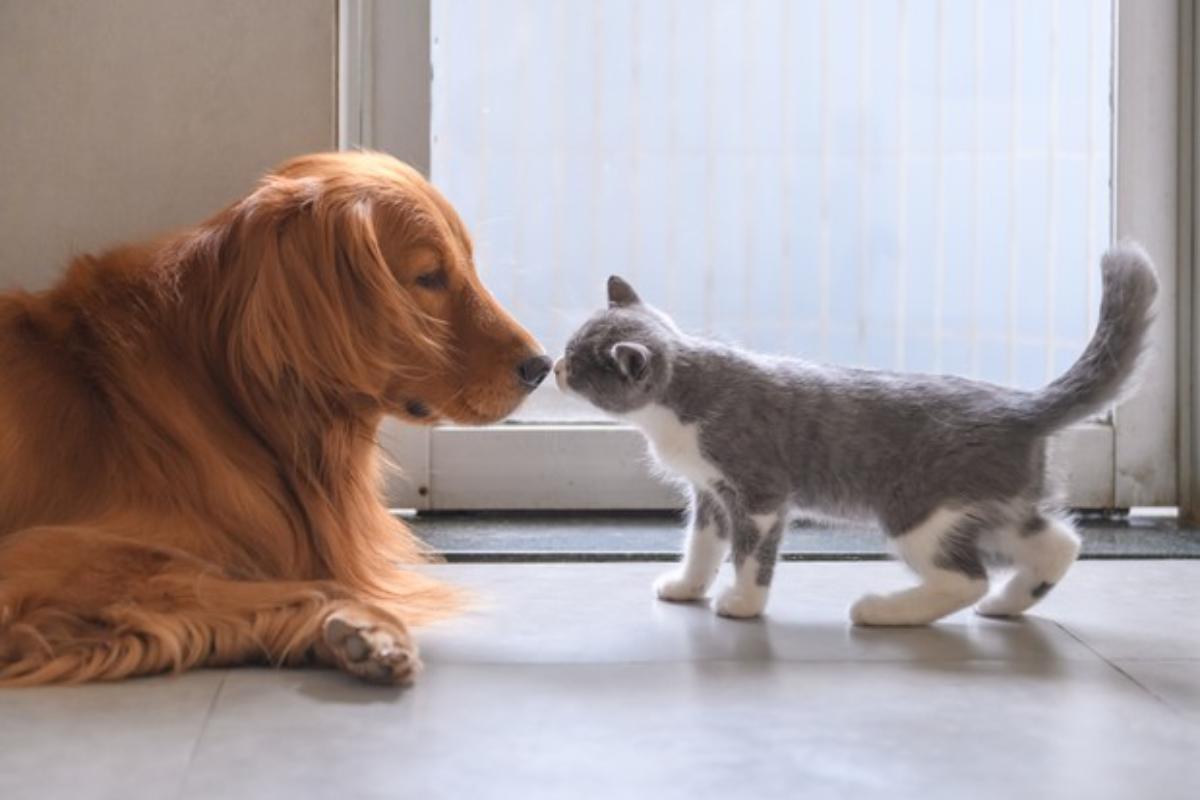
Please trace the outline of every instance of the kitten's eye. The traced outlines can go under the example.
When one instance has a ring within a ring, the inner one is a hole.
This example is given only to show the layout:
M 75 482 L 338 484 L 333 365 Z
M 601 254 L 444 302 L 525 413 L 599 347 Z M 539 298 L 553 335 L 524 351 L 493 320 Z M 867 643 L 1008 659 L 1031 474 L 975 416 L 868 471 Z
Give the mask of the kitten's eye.
M 422 274 L 417 277 L 415 282 L 419 286 L 428 290 L 438 290 L 445 289 L 448 284 L 448 280 L 446 271 L 443 266 Z

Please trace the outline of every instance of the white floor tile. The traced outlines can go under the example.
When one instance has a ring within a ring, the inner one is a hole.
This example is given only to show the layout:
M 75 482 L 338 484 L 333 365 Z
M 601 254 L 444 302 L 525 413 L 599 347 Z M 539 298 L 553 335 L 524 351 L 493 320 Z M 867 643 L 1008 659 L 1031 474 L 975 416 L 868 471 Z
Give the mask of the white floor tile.
M 226 672 L 212 670 L 108 684 L 0 690 L 0 799 L 19 800 L 110 798 L 161 800 L 177 793 L 194 748 Z

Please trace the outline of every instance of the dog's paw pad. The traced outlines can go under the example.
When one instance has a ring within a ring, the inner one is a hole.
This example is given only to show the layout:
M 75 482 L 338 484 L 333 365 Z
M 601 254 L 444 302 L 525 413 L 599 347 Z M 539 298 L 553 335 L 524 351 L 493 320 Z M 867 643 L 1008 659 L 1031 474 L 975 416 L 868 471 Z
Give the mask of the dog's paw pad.
M 347 672 L 369 682 L 390 685 L 404 685 L 412 682 L 421 669 L 416 647 L 404 629 L 391 624 L 370 622 L 347 615 L 334 613 L 325 621 L 323 631 L 325 643 L 332 651 L 340 667 Z

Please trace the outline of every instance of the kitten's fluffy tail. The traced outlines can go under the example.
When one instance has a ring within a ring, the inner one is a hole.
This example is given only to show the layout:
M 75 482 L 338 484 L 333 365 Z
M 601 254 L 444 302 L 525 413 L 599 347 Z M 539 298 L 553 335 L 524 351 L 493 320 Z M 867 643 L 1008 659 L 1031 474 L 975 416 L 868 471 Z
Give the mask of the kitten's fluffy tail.
M 1103 290 L 1099 321 L 1096 331 L 1080 358 L 1061 376 L 1033 395 L 1029 404 L 1023 411 L 1037 428 L 1046 432 L 1061 428 L 1104 410 L 1117 400 L 1135 372 L 1146 345 L 1146 335 L 1153 318 L 1153 304 L 1159 286 L 1151 260 L 1140 246 L 1131 242 L 1124 242 L 1109 250 L 1102 258 Z

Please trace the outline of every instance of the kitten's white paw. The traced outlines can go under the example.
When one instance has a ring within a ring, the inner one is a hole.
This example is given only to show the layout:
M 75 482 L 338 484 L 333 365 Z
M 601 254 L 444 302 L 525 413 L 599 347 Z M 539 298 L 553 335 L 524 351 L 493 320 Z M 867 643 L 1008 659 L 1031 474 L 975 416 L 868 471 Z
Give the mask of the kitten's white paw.
M 853 624 L 862 626 L 885 625 L 894 624 L 890 619 L 890 604 L 886 597 L 878 594 L 868 593 L 859 598 L 850 608 L 850 618 Z
M 766 593 L 758 591 L 747 592 L 741 591 L 734 587 L 730 587 L 720 594 L 716 606 L 716 613 L 724 617 L 737 618 L 750 618 L 760 616 L 765 608 L 766 600 Z
M 982 616 L 991 617 L 1015 617 L 1020 615 L 1030 607 L 1033 603 L 1023 599 L 1015 600 L 1003 593 L 985 598 L 975 608 L 976 613 Z
M 662 600 L 676 602 L 686 602 L 700 599 L 705 596 L 707 587 L 687 578 L 679 571 L 673 571 L 662 575 L 655 581 L 654 588 L 657 597 Z

